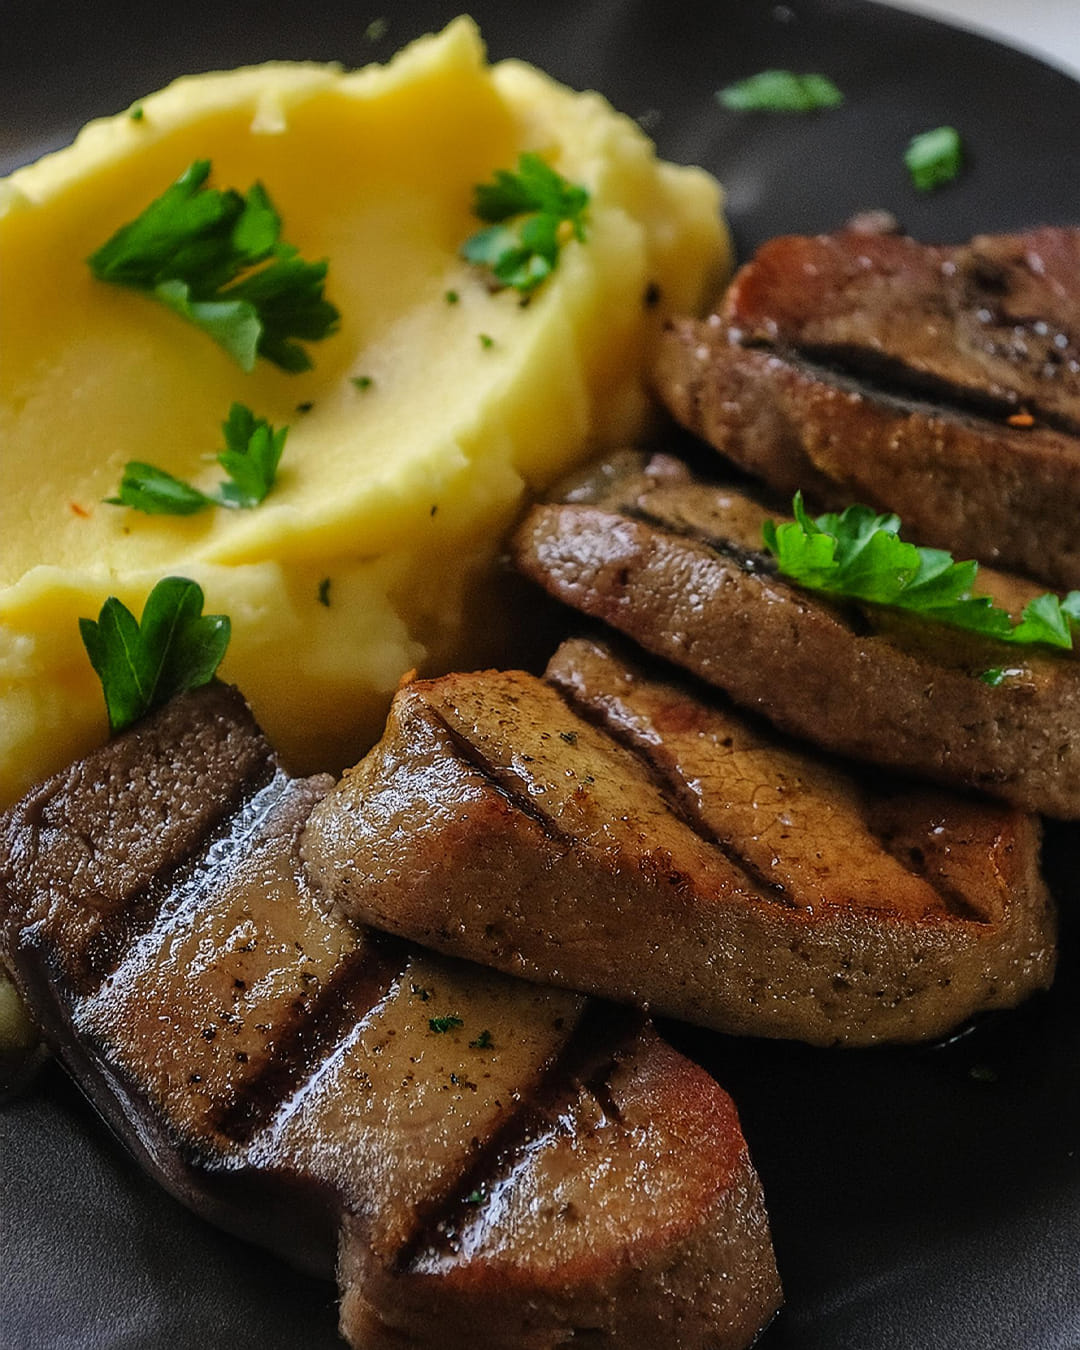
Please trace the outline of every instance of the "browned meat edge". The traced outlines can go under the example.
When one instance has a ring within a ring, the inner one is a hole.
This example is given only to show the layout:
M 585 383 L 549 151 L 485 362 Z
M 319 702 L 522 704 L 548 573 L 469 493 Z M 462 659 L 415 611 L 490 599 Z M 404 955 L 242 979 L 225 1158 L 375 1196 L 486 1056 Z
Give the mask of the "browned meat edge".
M 555 1346 L 596 1327 L 625 1347 L 744 1348 L 780 1300 L 760 1189 L 730 1101 L 709 1077 L 622 1016 L 581 1016 L 582 1000 L 376 942 L 321 913 L 303 883 L 296 852 L 302 823 L 329 780 L 287 780 L 236 694 L 213 688 L 188 697 L 43 786 L 0 822 L 0 934 L 22 990 L 39 1004 L 55 1047 L 138 1158 L 186 1202 L 217 1223 L 316 1269 L 327 1269 L 338 1225 L 343 1332 L 355 1346 Z M 451 1009 L 496 1028 L 494 1048 L 472 1048 L 465 1034 L 434 1035 L 428 1017 Z M 573 1191 L 574 1225 L 548 1203 L 560 1187 Z M 648 1176 L 651 1202 L 643 1209 L 636 1180 Z M 509 1202 L 523 1211 L 508 1228 L 500 1217 Z M 485 1198 L 476 1204 L 461 1189 L 468 1180 Z
M 350 916 L 499 969 L 637 1004 L 729 1032 L 800 1038 L 818 1044 L 905 1041 L 942 1034 L 981 1008 L 1011 1005 L 1051 980 L 1054 963 L 1054 916 L 1038 872 L 1039 823 L 1013 809 L 910 786 L 874 790 L 670 683 L 647 679 L 596 642 L 564 643 L 548 673 L 572 706 L 534 677 L 517 672 L 485 672 L 414 683 L 397 695 L 383 740 L 314 810 L 305 833 L 304 854 L 322 886 Z
M 741 467 L 788 496 L 799 490 L 822 505 L 839 508 L 853 500 L 901 515 L 905 537 L 987 563 L 1015 568 L 1058 588 L 1080 587 L 1080 438 L 1039 427 L 1023 428 L 896 398 L 795 357 L 733 344 L 719 315 L 708 321 L 678 320 L 664 333 L 654 377 L 658 392 L 677 420 Z
M 925 246 L 905 236 L 847 231 L 816 237 L 788 236 L 769 241 L 737 275 L 724 302 L 724 320 L 743 341 L 796 349 L 887 380 L 900 389 L 931 394 L 933 398 L 1001 414 L 1025 409 L 1062 430 L 1080 433 L 1080 229 L 1046 228 L 1015 236 L 977 238 L 970 244 L 952 248 Z
M 764 714 L 781 729 L 827 749 L 880 765 L 920 773 L 941 782 L 979 788 L 1022 807 L 1066 819 L 1080 818 L 1080 661 L 974 638 L 874 607 L 839 607 L 786 583 L 756 549 L 748 523 L 766 515 L 748 498 L 731 490 L 676 480 L 630 492 L 621 510 L 573 502 L 533 507 L 511 543 L 517 566 L 556 598 L 616 628 L 646 648 L 726 691 L 738 704 Z M 995 688 L 977 676 L 997 667 L 1014 672 Z

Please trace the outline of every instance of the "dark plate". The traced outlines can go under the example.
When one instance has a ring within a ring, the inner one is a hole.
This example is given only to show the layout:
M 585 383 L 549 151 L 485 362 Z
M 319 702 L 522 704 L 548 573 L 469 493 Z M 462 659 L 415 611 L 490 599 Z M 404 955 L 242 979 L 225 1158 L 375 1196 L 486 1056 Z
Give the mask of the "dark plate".
M 672 1031 L 735 1095 L 768 1196 L 788 1303 L 760 1350 L 1076 1350 L 1080 1343 L 1080 958 L 1073 919 L 1058 985 L 1014 1015 L 989 1019 L 950 1045 L 906 1051 L 835 1053 Z M 529 4 L 474 4 L 493 56 L 522 55 L 574 86 L 598 88 L 647 125 L 667 157 L 704 164 L 723 178 L 741 251 L 774 233 L 833 228 L 857 209 L 886 206 L 925 239 L 960 240 L 975 232 L 1080 220 L 1080 84 L 1021 54 L 935 23 L 856 0 L 799 0 L 780 6 L 748 0 L 661 5 L 658 0 L 560 0 Z M 35 1090 L 0 1115 L 4 1237 L 0 1300 L 0 1342 L 11 1350 L 336 1347 L 334 1291 L 204 1226 L 141 1176 L 58 1072 L 50 1069 Z M 307 0 L 301 5 L 249 0 L 193 0 L 162 7 L 122 0 L 104 6 L 57 0 L 5 0 L 0 68 L 0 164 L 5 170 L 67 141 L 85 119 L 121 108 L 180 73 L 284 57 L 366 63 L 453 16 L 458 5 L 419 1 L 369 11 L 348 0 Z M 711 96 L 718 86 L 769 65 L 828 72 L 848 94 L 844 109 L 805 118 L 739 117 L 721 111 Z M 970 164 L 960 182 L 922 197 L 908 185 L 899 157 L 910 135 L 947 121 L 962 130 Z M 1059 890 L 1077 912 L 1080 859 L 1075 831 L 1051 836 Z M 389 17 L 386 35 L 372 43 L 366 27 L 381 12 Z

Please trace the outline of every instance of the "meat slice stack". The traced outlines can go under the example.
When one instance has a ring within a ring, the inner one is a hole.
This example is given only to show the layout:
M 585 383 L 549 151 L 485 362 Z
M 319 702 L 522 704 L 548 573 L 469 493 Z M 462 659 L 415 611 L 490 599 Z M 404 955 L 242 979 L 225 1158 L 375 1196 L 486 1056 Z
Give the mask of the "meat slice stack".
M 963 247 L 928 247 L 902 236 L 846 230 L 830 236 L 781 238 L 771 241 L 738 273 L 718 313 L 703 321 L 680 319 L 666 333 L 655 376 L 657 390 L 677 419 L 741 466 L 788 494 L 800 488 L 824 505 L 858 501 L 900 514 L 910 538 L 986 562 L 1016 568 L 1057 587 L 1080 587 L 1080 229 L 1046 228 L 1015 236 L 978 238 Z
M 1023 808 L 1066 819 L 1080 819 L 1080 654 L 1015 646 L 950 629 L 877 606 L 839 603 L 786 582 L 762 549 L 762 523 L 777 516 L 745 493 L 698 481 L 675 461 L 626 454 L 569 490 L 565 501 L 533 507 L 512 542 L 517 565 L 555 597 L 625 633 L 647 649 L 726 691 L 738 705 L 762 713 L 779 728 L 830 751 L 952 785 L 980 789 Z M 1015 612 L 1038 589 L 982 568 L 979 586 Z
M 755 721 L 669 680 L 647 675 L 595 641 L 564 643 L 542 681 L 521 672 L 484 672 L 413 683 L 398 693 L 383 740 L 314 810 L 304 837 L 303 853 L 321 884 L 351 917 L 532 979 L 637 1003 L 724 1031 L 803 1039 L 816 1044 L 908 1041 L 941 1034 L 983 1008 L 1011 1006 L 1052 979 L 1055 923 L 1038 869 L 1038 821 L 1017 810 L 908 784 L 872 785 L 797 748 Z
M 137 1157 L 179 1197 L 214 1222 L 341 1281 L 343 1335 L 360 1350 L 418 1347 L 556 1347 L 578 1338 L 636 1349 L 741 1350 L 776 1309 L 780 1295 L 762 1196 L 731 1101 L 705 1073 L 670 1049 L 641 1018 L 433 956 L 324 914 L 306 883 L 298 849 L 305 821 L 332 782 L 286 776 L 236 693 L 214 686 L 187 696 L 35 790 L 0 822 L 0 932 L 3 954 L 61 1057 Z

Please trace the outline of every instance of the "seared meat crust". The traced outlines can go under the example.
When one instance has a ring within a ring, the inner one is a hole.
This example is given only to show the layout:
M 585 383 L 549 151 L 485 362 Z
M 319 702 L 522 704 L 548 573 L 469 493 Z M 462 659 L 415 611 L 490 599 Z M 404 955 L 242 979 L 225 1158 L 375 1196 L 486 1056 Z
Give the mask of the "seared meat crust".
M 728 1032 L 799 1038 L 818 1044 L 906 1041 L 942 1034 L 981 1008 L 1010 1006 L 1051 980 L 1054 963 L 1054 918 L 1038 871 L 1039 823 L 1017 810 L 908 785 L 876 791 L 724 707 L 636 670 L 594 642 L 566 642 L 548 668 L 549 685 L 521 672 L 484 672 L 413 683 L 398 693 L 383 740 L 314 810 L 305 833 L 303 852 L 321 885 L 352 918 L 527 978 L 624 1000 Z
M 182 699 L 33 792 L 0 822 L 0 947 L 56 1050 L 137 1157 L 182 1200 L 213 1221 L 321 1273 L 340 1272 L 343 1335 L 356 1347 L 557 1347 L 599 1332 L 614 1346 L 742 1350 L 781 1299 L 761 1193 L 731 1101 L 705 1073 L 667 1047 L 640 1018 L 420 952 L 328 917 L 306 884 L 298 850 L 304 822 L 331 780 L 288 778 L 235 693 L 214 685 Z
M 555 597 L 623 632 L 644 647 L 726 691 L 740 705 L 762 713 L 781 729 L 837 753 L 955 785 L 979 788 L 1025 809 L 1067 819 L 1080 818 L 1080 662 L 1075 653 L 1055 654 L 986 640 L 875 606 L 838 604 L 786 582 L 760 550 L 761 525 L 771 515 L 743 493 L 694 481 L 668 461 L 660 471 L 599 470 L 592 486 L 579 483 L 568 503 L 533 507 L 511 545 L 518 567 Z M 984 569 L 979 583 L 1009 608 L 1023 602 L 1033 589 Z M 997 667 L 1010 673 L 995 687 L 978 676 Z
M 795 356 L 733 344 L 722 315 L 706 321 L 678 320 L 664 333 L 654 378 L 659 393 L 677 420 L 741 467 L 789 497 L 799 490 L 823 506 L 839 509 L 853 500 L 901 515 L 905 537 L 990 564 L 1015 568 L 1058 588 L 1080 587 L 1080 438 L 1044 427 L 1012 427 L 1007 422 L 896 397 Z
M 1019 569 L 1057 588 L 1080 587 L 1080 229 L 1046 228 L 1012 236 L 983 236 L 962 247 L 929 247 L 903 236 L 849 228 L 832 235 L 772 239 L 738 272 L 717 313 L 702 323 L 689 318 L 675 322 L 664 336 L 653 376 L 657 392 L 677 419 L 739 465 L 788 495 L 799 489 L 822 505 L 841 506 L 857 500 L 901 515 L 907 537 L 985 562 Z
M 743 343 L 762 342 L 836 360 L 847 368 L 886 377 L 894 386 L 1007 414 L 1023 410 L 1075 434 L 1080 427 L 1080 229 L 1048 227 L 1013 236 L 983 236 L 959 247 L 929 247 L 903 235 L 843 231 L 823 236 L 785 236 L 767 242 L 735 278 L 725 298 L 724 317 Z

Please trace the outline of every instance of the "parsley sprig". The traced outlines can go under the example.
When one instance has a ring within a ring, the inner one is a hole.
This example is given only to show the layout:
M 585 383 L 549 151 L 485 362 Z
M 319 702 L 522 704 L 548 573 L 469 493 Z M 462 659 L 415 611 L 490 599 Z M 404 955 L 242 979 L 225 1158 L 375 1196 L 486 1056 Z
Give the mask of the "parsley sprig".
M 207 494 L 161 469 L 141 461 L 131 461 L 126 464 L 117 496 L 105 499 L 109 504 L 126 506 L 150 514 L 190 515 L 212 505 L 219 505 L 233 509 L 250 509 L 261 503 L 272 489 L 289 429 L 286 425 L 276 431 L 265 419 L 257 417 L 246 405 L 234 402 L 222 427 L 226 446 L 216 457 L 228 476 L 215 494 Z
M 327 262 L 306 263 L 295 248 L 281 240 L 281 219 L 262 184 L 255 183 L 246 195 L 205 187 L 212 166 L 208 159 L 193 162 L 177 181 L 91 255 L 87 262 L 96 278 L 146 292 L 206 332 L 249 373 L 259 355 L 292 374 L 310 368 L 311 360 L 299 341 L 318 341 L 336 331 L 340 312 L 323 296 Z
M 765 546 L 776 559 L 779 572 L 807 589 L 918 613 L 929 620 L 994 639 L 1019 644 L 1041 644 L 1070 651 L 1074 643 L 1070 624 L 1080 627 L 1080 591 L 1072 591 L 1064 601 L 1047 592 L 1027 604 L 1018 623 L 987 596 L 972 594 L 978 566 L 973 561 L 955 562 L 949 552 L 916 546 L 899 539 L 900 519 L 894 514 L 878 515 L 870 508 L 855 504 L 840 514 L 830 513 L 811 520 L 798 493 L 793 502 L 794 521 L 779 524 L 767 520 L 763 529 Z
M 490 268 L 496 282 L 528 296 L 555 270 L 564 240 L 571 237 L 584 242 L 587 236 L 587 206 L 590 198 L 586 189 L 568 182 L 535 153 L 521 153 L 516 172 L 497 169 L 492 182 L 474 187 L 473 213 L 490 225 L 470 237 L 462 247 L 462 256 L 470 262 Z
M 144 604 L 141 622 L 115 596 L 106 599 L 97 621 L 79 618 L 80 633 L 92 665 L 102 684 L 111 732 L 118 733 L 177 694 L 208 683 L 213 678 L 223 658 L 230 639 L 231 625 L 227 615 L 202 615 L 204 596 L 199 584 L 187 578 L 169 576 L 156 584 Z

